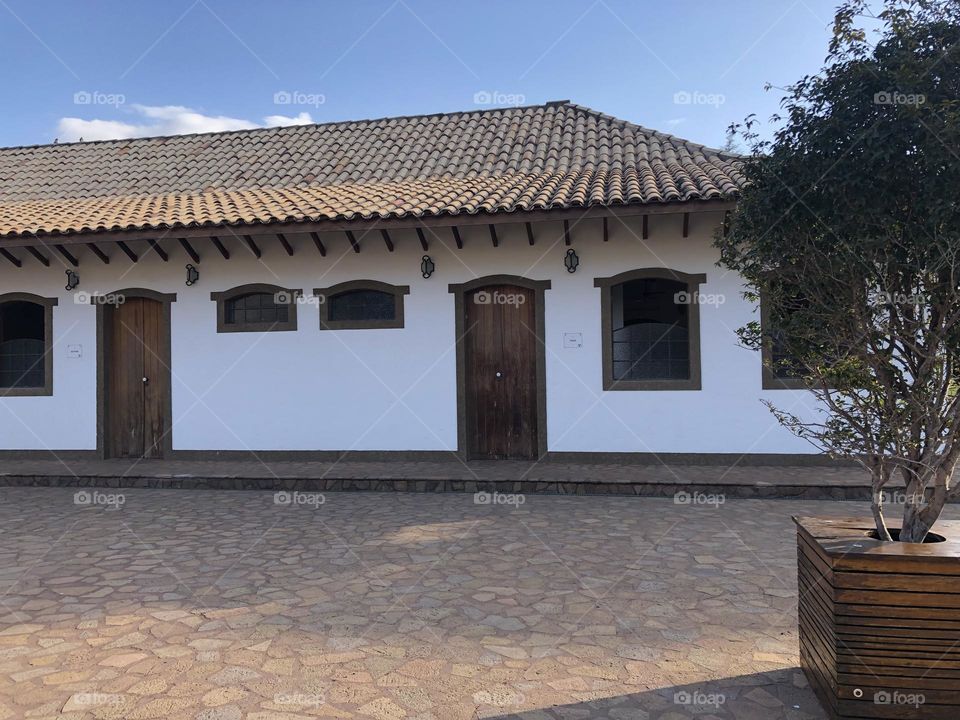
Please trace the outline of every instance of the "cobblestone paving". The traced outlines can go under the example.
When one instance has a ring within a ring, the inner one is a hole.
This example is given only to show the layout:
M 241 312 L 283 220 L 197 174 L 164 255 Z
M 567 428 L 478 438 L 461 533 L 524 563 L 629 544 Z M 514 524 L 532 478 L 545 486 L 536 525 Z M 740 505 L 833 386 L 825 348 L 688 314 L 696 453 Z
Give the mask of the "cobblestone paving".
M 598 718 L 795 720 L 824 717 L 797 666 L 794 514 L 849 515 L 866 510 L 860 503 L 743 500 L 683 505 L 657 498 L 531 496 L 494 498 L 478 505 L 470 494 L 327 493 L 325 497 L 271 493 L 159 490 L 94 491 L 59 488 L 2 488 L 0 497 L 0 718 L 187 718 L 201 720 L 300 718 L 358 718 L 428 720 Z

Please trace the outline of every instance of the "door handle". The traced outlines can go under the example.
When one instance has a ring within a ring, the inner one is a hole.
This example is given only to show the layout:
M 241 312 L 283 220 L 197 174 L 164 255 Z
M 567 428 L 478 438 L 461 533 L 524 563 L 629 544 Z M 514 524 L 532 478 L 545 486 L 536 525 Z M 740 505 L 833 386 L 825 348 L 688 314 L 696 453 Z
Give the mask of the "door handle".
M 498 378 L 502 377 L 502 373 L 500 371 L 496 371 L 495 376 Z
M 142 380 L 142 381 L 144 385 L 148 384 L 149 380 L 147 377 L 143 377 Z

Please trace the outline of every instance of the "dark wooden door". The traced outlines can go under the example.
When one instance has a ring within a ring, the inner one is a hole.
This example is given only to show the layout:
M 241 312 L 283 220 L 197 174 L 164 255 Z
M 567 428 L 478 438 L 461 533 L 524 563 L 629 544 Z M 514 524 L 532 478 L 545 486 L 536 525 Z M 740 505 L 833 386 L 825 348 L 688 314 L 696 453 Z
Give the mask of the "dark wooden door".
M 536 459 L 538 453 L 537 398 L 538 392 L 535 294 L 533 290 L 510 285 L 495 285 L 464 293 L 465 327 L 465 409 L 468 456 L 474 458 Z
M 107 319 L 105 338 L 107 343 L 105 376 L 106 394 L 105 450 L 109 457 L 157 458 L 162 456 L 167 423 L 166 402 L 169 392 L 170 374 L 164 360 L 169 344 L 168 329 L 164 320 L 164 304 L 153 299 L 130 297 L 122 304 L 107 306 L 104 311 Z

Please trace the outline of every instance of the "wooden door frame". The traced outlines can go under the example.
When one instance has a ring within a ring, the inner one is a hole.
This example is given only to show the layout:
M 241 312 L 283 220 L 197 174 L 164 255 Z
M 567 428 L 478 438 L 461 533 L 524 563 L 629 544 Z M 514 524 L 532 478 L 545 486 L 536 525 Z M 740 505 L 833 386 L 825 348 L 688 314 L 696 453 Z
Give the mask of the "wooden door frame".
M 462 461 L 469 459 L 466 396 L 465 308 L 464 301 L 467 293 L 492 285 L 512 285 L 533 291 L 536 307 L 534 312 L 536 349 L 535 353 L 536 369 L 536 385 L 537 431 L 536 444 L 538 460 L 543 458 L 547 452 L 546 373 L 545 334 L 545 290 L 551 289 L 551 280 L 534 280 L 520 276 L 504 274 L 483 276 L 464 283 L 450 283 L 447 290 L 454 295 L 455 307 L 456 370 L 457 378 L 457 433 L 458 445 L 456 454 Z
M 92 297 L 89 301 L 96 306 L 97 368 L 97 456 L 101 459 L 107 458 L 106 438 L 107 392 L 106 374 L 109 357 L 106 345 L 106 309 L 110 303 L 105 301 L 111 298 L 143 298 L 156 301 L 161 303 L 161 344 L 160 359 L 170 376 L 167 383 L 163 399 L 164 428 L 160 448 L 161 457 L 168 457 L 172 451 L 172 387 L 171 354 L 171 303 L 176 301 L 177 297 L 176 293 L 163 293 L 143 288 L 128 288 Z

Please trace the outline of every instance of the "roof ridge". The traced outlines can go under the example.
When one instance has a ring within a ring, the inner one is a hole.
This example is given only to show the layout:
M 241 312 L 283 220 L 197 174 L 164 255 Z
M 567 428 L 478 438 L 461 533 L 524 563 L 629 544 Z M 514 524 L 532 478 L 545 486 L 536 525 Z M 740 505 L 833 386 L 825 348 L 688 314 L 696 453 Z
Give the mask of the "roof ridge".
M 579 107 L 567 99 L 524 105 L 514 105 L 466 110 L 400 115 L 306 123 L 211 131 L 196 133 L 180 133 L 176 134 L 68 142 L 39 143 L 24 145 L 0 146 L 0 152 L 6 151 L 60 147 L 91 146 L 112 143 L 144 142 L 153 140 L 190 137 L 229 136 L 271 131 L 282 131 L 308 127 L 328 127 L 338 125 L 352 125 L 390 121 L 410 120 L 435 117 L 439 118 L 460 115 L 485 114 L 563 106 Z

